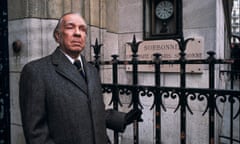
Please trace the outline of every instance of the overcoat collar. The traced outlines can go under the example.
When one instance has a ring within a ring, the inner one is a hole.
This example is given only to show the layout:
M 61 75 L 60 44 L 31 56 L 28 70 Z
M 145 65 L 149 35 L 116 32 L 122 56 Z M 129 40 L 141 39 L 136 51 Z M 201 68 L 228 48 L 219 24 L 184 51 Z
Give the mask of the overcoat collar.
M 77 86 L 87 95 L 87 86 L 86 82 L 83 77 L 81 77 L 79 73 L 76 69 L 75 67 L 67 58 L 60 50 L 60 48 L 57 48 L 53 53 L 51 56 L 52 59 L 52 63 L 55 67 L 56 72 L 58 73 L 69 80 L 69 81 L 73 83 Z

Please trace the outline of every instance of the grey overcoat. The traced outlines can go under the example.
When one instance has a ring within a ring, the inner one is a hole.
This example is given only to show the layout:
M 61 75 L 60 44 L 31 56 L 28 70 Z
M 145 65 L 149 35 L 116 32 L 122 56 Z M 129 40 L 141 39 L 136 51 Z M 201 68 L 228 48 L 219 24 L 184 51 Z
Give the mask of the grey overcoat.
M 110 111 L 111 114 L 106 114 L 104 107 L 99 75 L 95 67 L 88 63 L 83 58 L 84 68 L 87 79 L 87 84 L 83 79 L 75 67 L 58 48 L 52 54 L 43 58 L 36 60 L 25 65 L 22 71 L 20 81 L 20 106 L 22 117 L 23 128 L 27 144 L 106 144 L 106 123 L 110 123 L 112 122 L 111 118 L 118 121 L 116 128 L 124 129 L 124 114 L 117 114 L 117 117 L 110 115 L 114 112 Z M 111 124 L 114 128 L 115 124 Z

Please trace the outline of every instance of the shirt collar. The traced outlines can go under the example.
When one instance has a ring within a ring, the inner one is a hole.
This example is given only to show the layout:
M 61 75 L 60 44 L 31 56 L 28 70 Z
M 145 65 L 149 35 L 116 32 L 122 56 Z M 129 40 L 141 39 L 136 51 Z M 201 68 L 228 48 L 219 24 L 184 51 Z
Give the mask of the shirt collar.
M 73 64 L 75 60 L 80 60 L 81 64 L 82 65 L 83 65 L 82 63 L 82 59 L 80 54 L 79 57 L 76 59 L 74 59 L 71 57 L 66 53 L 62 50 L 60 49 L 61 52 L 67 57 L 69 61 Z

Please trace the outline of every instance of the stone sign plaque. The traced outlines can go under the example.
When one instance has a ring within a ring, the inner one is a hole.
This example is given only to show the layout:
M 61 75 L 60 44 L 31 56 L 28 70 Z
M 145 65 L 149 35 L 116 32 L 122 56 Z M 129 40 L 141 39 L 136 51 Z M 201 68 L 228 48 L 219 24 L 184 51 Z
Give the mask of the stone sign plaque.
M 172 40 L 159 40 L 157 41 L 144 41 L 139 45 L 138 54 L 138 59 L 139 61 L 144 60 L 152 60 L 154 59 L 153 54 L 156 53 L 160 53 L 161 55 L 162 60 L 176 60 L 180 58 L 179 54 L 180 52 L 179 47 L 176 41 Z M 194 38 L 193 42 L 190 40 L 187 44 L 186 51 L 186 59 L 202 59 L 203 53 L 203 47 L 204 45 L 203 38 Z M 161 65 L 161 72 L 180 72 L 180 66 L 175 64 L 176 65 L 172 65 L 166 64 L 168 65 Z M 191 73 L 201 73 L 202 71 L 202 65 L 197 64 L 193 65 L 188 64 L 186 67 L 186 72 Z M 138 70 L 138 71 L 143 72 L 154 72 L 154 65 L 139 65 Z M 126 44 L 126 60 L 131 60 L 132 56 L 131 48 L 130 46 Z M 126 69 L 128 71 L 132 71 L 132 66 L 127 64 Z

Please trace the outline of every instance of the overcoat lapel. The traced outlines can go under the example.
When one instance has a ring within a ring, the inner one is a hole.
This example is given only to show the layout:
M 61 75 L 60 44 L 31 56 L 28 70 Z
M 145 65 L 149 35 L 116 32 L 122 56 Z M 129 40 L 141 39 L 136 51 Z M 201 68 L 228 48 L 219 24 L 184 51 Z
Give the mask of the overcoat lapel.
M 58 73 L 69 80 L 69 81 L 73 83 L 77 86 L 87 95 L 87 87 L 86 83 L 84 79 L 75 68 L 62 52 L 61 52 L 58 47 L 52 55 L 52 62 L 55 67 L 56 72 Z

